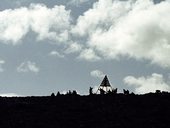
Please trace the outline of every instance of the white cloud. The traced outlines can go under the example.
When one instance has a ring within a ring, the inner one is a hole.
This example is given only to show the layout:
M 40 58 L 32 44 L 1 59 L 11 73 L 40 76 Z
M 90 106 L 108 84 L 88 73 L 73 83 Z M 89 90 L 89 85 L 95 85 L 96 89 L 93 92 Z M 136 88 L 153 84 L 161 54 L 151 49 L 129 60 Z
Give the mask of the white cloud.
M 78 58 L 87 60 L 88 61 L 96 61 L 102 59 L 116 59 L 122 56 L 130 57 L 139 60 L 143 59 L 148 60 L 153 64 L 156 64 L 162 67 L 170 67 L 170 61 L 169 57 L 170 53 L 170 23 L 169 25 L 170 17 L 169 13 L 170 11 L 170 1 L 166 1 L 156 4 L 151 0 L 130 0 L 126 1 L 112 0 L 99 0 L 93 4 L 93 7 L 86 11 L 83 15 L 79 16 L 77 20 L 75 25 L 71 24 L 70 10 L 66 10 L 64 6 L 57 6 L 57 5 L 52 8 L 48 8 L 47 6 L 40 4 L 32 4 L 28 7 L 23 7 L 16 9 L 8 9 L 0 12 L 0 40 L 5 43 L 18 44 L 25 35 L 31 30 L 37 34 L 37 39 L 42 40 L 49 39 L 55 42 L 68 42 L 70 43 L 64 53 L 68 54 L 76 52 L 80 52 Z M 73 3 L 80 2 L 86 2 L 86 0 L 72 0 Z
M 144 76 L 137 78 L 136 78 L 133 76 L 128 76 L 124 78 L 124 83 L 128 85 L 129 86 L 130 86 L 134 87 L 135 91 L 135 93 L 140 93 L 140 94 L 152 92 L 155 92 L 155 90 L 170 91 L 170 87 L 168 83 L 168 82 L 165 81 L 163 77 L 163 75 L 155 73 L 154 73 L 150 76 L 144 77 Z
M 105 75 L 102 71 L 98 70 L 94 70 L 90 72 L 90 74 L 92 77 L 99 78 L 103 78 Z
M 82 45 L 81 45 L 77 43 L 74 43 L 70 44 L 70 45 L 65 51 L 66 54 L 75 53 L 76 52 L 80 52 L 82 49 Z
M 79 6 L 80 4 L 90 1 L 88 0 L 71 0 L 68 4 Z
M 113 2 L 113 0 L 99 0 L 98 2 L 94 3 L 93 8 L 88 10 L 89 11 L 84 12 L 84 14 L 78 18 L 77 23 L 77 24 L 72 30 L 73 33 L 78 35 L 80 36 L 84 36 L 88 35 L 90 36 L 94 32 L 99 29 L 103 29 L 106 30 L 114 23 L 114 19 L 116 19 L 120 17 L 120 15 L 121 15 L 129 10 L 129 5 L 127 5 L 125 4 L 129 2 L 118 2 L 120 1 Z
M 68 38 L 68 30 L 70 26 L 70 11 L 66 11 L 64 6 L 57 6 L 57 5 L 50 9 L 43 5 L 32 5 L 31 8 L 32 8 L 31 13 L 32 22 L 31 26 L 32 30 L 38 33 L 39 35 L 39 39 L 42 39 L 47 38 L 55 40 L 61 42 L 66 41 Z
M 0 60 L 0 72 L 4 72 L 4 70 L 2 66 L 4 63 L 5 65 L 5 61 L 4 60 Z
M 31 30 L 36 33 L 38 34 L 37 40 L 38 39 L 40 40 L 45 39 L 50 39 L 59 42 L 63 42 L 68 40 L 68 32 L 70 25 L 70 11 L 67 11 L 64 6 L 55 6 L 52 8 L 47 8 L 45 5 L 41 4 L 32 4 L 28 7 L 23 7 L 15 9 L 9 9 L 1 11 L 0 12 L 0 40 L 4 41 L 4 43 L 11 43 L 15 45 L 16 44 Z
M 28 62 L 24 62 L 20 64 L 17 68 L 17 71 L 20 72 L 31 72 L 38 73 L 40 71 L 39 66 L 38 68 L 35 62 L 27 61 Z
M 162 67 L 170 67 L 170 60 L 168 59 L 170 54 L 170 23 L 169 25 L 170 17 L 169 13 L 170 11 L 170 1 L 165 1 L 158 4 L 154 4 L 152 0 L 137 0 L 122 1 L 104 0 L 100 0 L 94 4 L 92 9 L 90 9 L 83 14 L 83 15 L 78 18 L 77 23 L 73 28 L 72 31 L 73 34 L 81 37 L 87 37 L 87 45 L 95 54 L 100 55 L 100 57 L 112 59 L 116 59 L 122 56 L 128 56 L 137 59 L 143 59 L 150 60 L 152 63 L 160 65 Z
M 86 49 L 82 50 L 82 51 L 79 56 L 78 58 L 80 59 L 84 59 L 88 61 L 92 61 L 92 62 L 100 60 L 101 58 L 98 56 L 96 54 L 92 49 Z
M 48 54 L 51 56 L 56 56 L 60 58 L 64 58 L 64 55 L 60 53 L 57 51 L 52 51 Z
M 19 95 L 15 93 L 1 93 L 0 96 L 5 97 L 19 97 Z
M 12 41 L 13 44 L 16 44 L 18 40 L 19 41 L 28 31 L 29 27 L 28 23 L 29 25 L 29 19 L 27 15 L 28 15 L 28 9 L 26 8 L 19 8 L 21 9 L 10 10 L 12 9 L 5 10 L 0 12 L 0 40 L 7 41 Z

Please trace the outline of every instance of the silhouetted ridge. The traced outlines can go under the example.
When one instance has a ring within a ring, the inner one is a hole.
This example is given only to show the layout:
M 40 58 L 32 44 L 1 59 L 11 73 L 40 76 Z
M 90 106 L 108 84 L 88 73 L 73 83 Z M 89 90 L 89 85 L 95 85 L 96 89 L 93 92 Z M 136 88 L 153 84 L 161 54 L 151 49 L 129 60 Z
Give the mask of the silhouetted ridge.
M 0 127 L 3 128 L 69 128 L 130 128 L 168 128 L 170 125 L 170 117 L 169 119 L 170 111 L 170 94 L 162 92 L 160 93 L 151 93 L 143 95 L 137 95 L 127 94 L 129 95 L 122 94 L 108 95 L 110 94 L 100 95 L 96 95 L 82 96 L 78 95 L 74 96 L 70 95 L 65 95 L 42 97 L 18 97 L 10 98 L 0 97 L 0 116 L 1 114 L 0 123 Z

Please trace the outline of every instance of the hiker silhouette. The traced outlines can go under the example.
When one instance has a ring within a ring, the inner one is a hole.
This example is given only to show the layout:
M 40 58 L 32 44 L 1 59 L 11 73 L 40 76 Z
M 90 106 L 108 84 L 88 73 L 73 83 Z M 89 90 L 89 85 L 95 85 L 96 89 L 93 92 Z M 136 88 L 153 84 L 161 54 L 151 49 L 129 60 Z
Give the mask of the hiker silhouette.
M 61 95 L 59 91 L 57 92 L 57 96 L 60 96 Z
M 127 90 L 123 89 L 123 91 L 125 95 L 129 95 L 129 90 Z
M 117 88 L 115 89 L 113 89 L 112 92 L 113 94 L 117 94 Z
M 55 94 L 53 93 L 52 92 L 51 97 L 55 97 Z
M 89 95 L 93 95 L 93 88 L 91 86 L 89 90 Z
M 98 89 L 100 90 L 100 94 L 102 95 L 106 93 L 105 92 L 102 88 Z

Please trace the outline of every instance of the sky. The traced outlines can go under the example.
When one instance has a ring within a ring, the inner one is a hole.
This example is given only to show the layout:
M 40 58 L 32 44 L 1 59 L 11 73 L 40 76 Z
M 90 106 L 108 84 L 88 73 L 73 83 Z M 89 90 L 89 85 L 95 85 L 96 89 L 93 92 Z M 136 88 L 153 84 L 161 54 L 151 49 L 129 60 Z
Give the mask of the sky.
M 71 90 L 75 90 L 82 95 L 87 94 L 90 86 L 96 89 L 100 84 L 104 76 L 107 75 L 113 88 L 117 88 L 120 93 L 123 89 L 127 89 L 137 94 L 142 94 L 151 92 L 155 92 L 155 90 L 170 91 L 170 15 L 170 0 L 49 0 L 1 0 L 0 9 L 0 96 L 35 96 L 50 95 L 52 92 L 57 93 L 57 91 L 64 92 Z

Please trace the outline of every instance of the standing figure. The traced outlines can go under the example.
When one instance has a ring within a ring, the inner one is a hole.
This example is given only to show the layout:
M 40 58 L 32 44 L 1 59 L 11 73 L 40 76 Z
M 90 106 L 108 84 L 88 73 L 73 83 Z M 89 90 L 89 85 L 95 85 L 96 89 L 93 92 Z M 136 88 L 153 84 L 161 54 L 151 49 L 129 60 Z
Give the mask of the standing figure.
M 105 94 L 105 92 L 101 87 L 100 89 L 100 93 L 101 95 Z
M 89 90 L 89 95 L 93 95 L 93 88 L 91 86 Z

